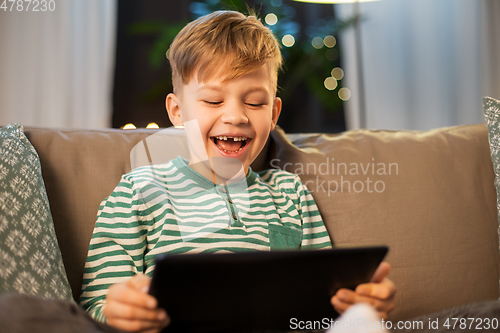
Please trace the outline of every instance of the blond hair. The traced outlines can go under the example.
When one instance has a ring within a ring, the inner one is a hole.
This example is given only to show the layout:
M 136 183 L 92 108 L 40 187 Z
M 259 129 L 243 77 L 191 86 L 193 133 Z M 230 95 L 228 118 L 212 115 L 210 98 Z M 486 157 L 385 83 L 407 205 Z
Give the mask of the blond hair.
M 236 78 L 253 72 L 262 66 L 267 64 L 274 88 L 276 88 L 278 71 L 282 64 L 282 59 L 279 45 L 271 31 L 267 28 L 254 16 L 246 16 L 241 13 L 233 11 L 217 11 L 208 15 L 201 17 L 185 26 L 175 38 L 168 52 L 168 57 L 171 65 L 174 93 L 180 92 L 180 86 L 189 82 L 197 71 L 198 79 L 201 83 L 215 75 L 224 75 L 224 80 Z

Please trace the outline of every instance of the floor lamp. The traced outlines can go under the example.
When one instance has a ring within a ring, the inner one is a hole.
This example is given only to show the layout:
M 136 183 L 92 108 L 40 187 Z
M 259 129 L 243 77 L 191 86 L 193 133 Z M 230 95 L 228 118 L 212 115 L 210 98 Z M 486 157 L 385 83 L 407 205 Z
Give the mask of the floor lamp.
M 354 3 L 354 14 L 356 18 L 355 23 L 355 46 L 356 60 L 358 79 L 358 89 L 359 97 L 358 95 L 359 105 L 359 120 L 360 128 L 366 128 L 366 105 L 364 85 L 363 63 L 362 58 L 362 43 L 361 36 L 360 13 L 359 3 L 364 2 L 379 1 L 377 0 L 296 0 L 294 1 L 303 2 L 325 4 L 337 4 Z

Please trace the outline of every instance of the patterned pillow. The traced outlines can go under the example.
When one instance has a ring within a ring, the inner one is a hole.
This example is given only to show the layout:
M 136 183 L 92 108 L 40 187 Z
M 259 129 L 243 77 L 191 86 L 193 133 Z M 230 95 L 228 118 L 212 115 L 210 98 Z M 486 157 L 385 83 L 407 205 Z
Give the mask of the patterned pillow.
M 489 97 L 483 97 L 483 109 L 487 123 L 491 157 L 493 164 L 495 176 L 495 185 L 497 197 L 497 208 L 499 227 L 500 225 L 500 101 L 494 99 Z M 499 229 L 499 241 L 500 239 L 500 227 Z
M 72 295 L 65 271 L 56 237 L 47 196 L 42 176 L 38 155 L 33 147 L 24 134 L 21 124 L 10 124 L 0 130 L 0 293 L 7 292 L 16 292 L 50 298 L 72 300 Z

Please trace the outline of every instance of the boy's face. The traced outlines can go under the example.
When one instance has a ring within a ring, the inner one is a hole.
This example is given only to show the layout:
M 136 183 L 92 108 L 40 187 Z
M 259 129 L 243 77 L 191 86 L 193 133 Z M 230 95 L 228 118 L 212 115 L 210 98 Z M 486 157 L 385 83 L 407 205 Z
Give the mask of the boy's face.
M 215 157 L 228 157 L 238 159 L 243 165 L 243 171 L 247 173 L 249 165 L 255 160 L 263 148 L 270 132 L 276 125 L 281 109 L 281 100 L 275 97 L 275 89 L 270 76 L 270 72 L 265 65 L 254 72 L 231 80 L 225 80 L 219 76 L 209 79 L 204 82 L 199 82 L 196 74 L 189 83 L 183 86 L 179 95 L 168 94 L 166 104 L 170 119 L 175 126 L 193 120 L 197 120 L 201 136 L 201 150 L 205 149 L 206 155 L 191 152 L 191 166 L 201 161 L 200 155 L 208 157 L 210 161 Z M 205 168 L 195 169 L 210 180 L 214 178 L 211 168 L 205 162 Z

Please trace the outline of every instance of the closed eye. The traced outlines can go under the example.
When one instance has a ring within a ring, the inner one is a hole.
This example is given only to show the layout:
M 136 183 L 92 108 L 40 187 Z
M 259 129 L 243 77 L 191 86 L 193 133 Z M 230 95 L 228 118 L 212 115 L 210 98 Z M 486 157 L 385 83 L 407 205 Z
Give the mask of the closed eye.
M 261 107 L 265 105 L 267 104 L 261 103 L 255 103 L 257 104 L 251 103 L 246 103 L 248 106 L 253 107 Z
M 218 105 L 222 104 L 222 101 L 205 101 L 203 102 L 209 105 Z

